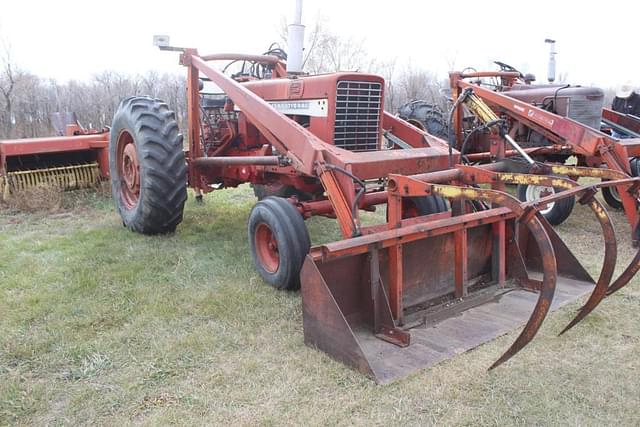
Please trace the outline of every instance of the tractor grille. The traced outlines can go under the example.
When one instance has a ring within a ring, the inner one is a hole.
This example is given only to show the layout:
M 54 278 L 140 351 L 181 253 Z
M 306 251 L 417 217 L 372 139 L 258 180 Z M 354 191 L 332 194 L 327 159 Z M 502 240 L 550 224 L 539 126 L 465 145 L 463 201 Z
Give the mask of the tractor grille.
M 381 83 L 361 81 L 338 81 L 337 86 L 337 92 L 334 137 L 334 144 L 341 148 L 356 152 L 377 150 L 379 146 L 379 124 L 382 90 Z
M 603 99 L 601 98 L 592 100 L 588 98 L 571 98 L 568 114 L 567 116 L 594 129 L 599 129 L 602 116 Z

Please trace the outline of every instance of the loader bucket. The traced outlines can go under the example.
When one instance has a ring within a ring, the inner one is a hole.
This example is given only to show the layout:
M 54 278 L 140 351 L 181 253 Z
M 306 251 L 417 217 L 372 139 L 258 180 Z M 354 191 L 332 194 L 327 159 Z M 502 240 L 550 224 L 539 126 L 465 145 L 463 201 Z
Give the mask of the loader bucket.
M 492 277 L 492 269 L 496 260 L 493 251 L 494 235 L 491 224 L 470 229 L 467 236 L 468 269 L 467 295 L 455 299 L 455 233 L 449 233 L 425 238 L 403 245 L 404 293 L 404 324 L 401 331 L 411 334 L 406 346 L 394 344 L 376 337 L 374 321 L 375 302 L 372 296 L 371 265 L 374 257 L 368 252 L 331 257 L 335 245 L 326 245 L 308 256 L 302 270 L 302 294 L 305 343 L 321 350 L 340 361 L 384 384 L 467 351 L 521 326 L 527 322 L 538 299 L 536 293 L 518 283 L 517 277 L 526 269 L 532 277 L 540 277 L 540 257 L 534 257 L 530 266 L 525 264 L 513 241 L 508 244 L 507 252 L 513 257 L 507 276 L 502 284 Z M 553 238 L 554 251 L 563 257 L 551 310 L 560 307 L 591 291 L 594 283 L 559 239 Z M 385 301 L 389 292 L 388 249 L 380 249 L 378 254 L 382 287 L 378 288 L 381 301 L 378 310 L 387 310 L 379 316 L 391 323 L 391 314 Z M 351 239 L 350 249 L 358 247 L 360 238 L 370 241 L 373 236 Z M 549 234 L 557 237 L 550 228 Z
M 399 176 L 390 176 L 389 206 L 402 190 L 409 196 L 420 194 L 438 194 L 451 199 L 483 199 L 492 201 L 492 207 L 486 210 L 430 220 L 407 222 L 365 235 L 313 248 L 305 261 L 301 275 L 305 343 L 321 351 L 384 384 L 472 349 L 521 326 L 526 325 L 513 344 L 489 369 L 493 369 L 513 356 L 533 339 L 547 313 L 590 293 L 590 297 L 563 333 L 582 320 L 605 296 L 623 286 L 640 268 L 638 255 L 617 281 L 610 286 L 616 259 L 615 236 L 606 212 L 593 197 L 582 197 L 581 202 L 590 204 L 602 226 L 606 247 L 604 264 L 598 280 L 594 281 L 553 229 L 531 204 L 521 203 L 505 192 L 447 185 L 433 185 Z M 593 194 L 573 182 L 566 182 L 567 195 Z M 560 193 L 548 198 L 552 200 L 568 196 Z M 524 179 L 511 173 L 507 179 Z M 496 181 L 507 176 L 495 175 Z

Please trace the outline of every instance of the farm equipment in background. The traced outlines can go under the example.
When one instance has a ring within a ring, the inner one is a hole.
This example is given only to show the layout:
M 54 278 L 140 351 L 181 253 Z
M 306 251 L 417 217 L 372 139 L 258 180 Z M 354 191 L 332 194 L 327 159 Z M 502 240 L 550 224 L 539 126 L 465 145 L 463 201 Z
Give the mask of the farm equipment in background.
M 608 134 L 615 132 L 627 138 L 640 138 L 640 117 L 628 114 L 624 114 L 607 108 L 603 108 L 602 113 L 602 126 Z
M 618 157 L 610 168 L 635 177 L 640 175 L 640 159 L 635 141 L 618 141 L 617 135 L 627 138 L 640 138 L 640 118 L 619 113 L 603 107 L 605 93 L 598 88 L 553 83 L 555 73 L 553 40 L 546 40 L 550 45 L 549 84 L 533 84 L 535 77 L 530 74 L 524 74 L 508 64 L 496 61 L 500 71 L 452 73 L 450 77 L 451 91 L 459 94 L 454 75 L 470 84 L 533 105 L 556 115 L 552 120 L 560 121 L 575 129 L 573 134 L 549 136 L 544 124 L 528 125 L 531 121 L 517 119 L 517 111 L 511 111 L 508 128 L 516 136 L 520 146 L 527 150 L 536 161 L 552 163 L 556 165 L 563 164 L 572 156 L 576 157 L 579 165 L 597 166 L 608 165 L 600 150 L 612 149 L 617 145 L 624 147 L 616 149 Z M 488 161 L 487 157 L 482 159 L 476 154 L 489 151 L 490 142 L 483 124 L 478 122 L 476 115 L 462 111 L 457 118 L 461 124 L 456 126 L 463 130 L 456 135 L 448 135 L 457 149 L 462 151 L 464 162 Z M 570 215 L 575 202 L 571 197 L 549 205 L 541 212 L 552 225 L 559 225 Z M 432 105 L 418 99 L 405 105 L 397 112 L 399 116 L 422 129 L 426 128 L 425 107 L 417 108 L 411 106 Z M 617 187 L 604 187 L 601 191 L 607 204 L 616 209 L 624 209 L 633 225 L 633 208 L 629 201 L 626 208 Z M 553 188 L 518 184 L 516 192 L 521 201 L 531 201 L 554 192 Z M 439 124 L 430 123 L 430 127 L 446 129 L 453 128 L 443 116 L 430 114 L 428 118 L 431 122 L 438 120 Z M 586 139 L 596 140 L 602 135 L 599 131 L 609 135 L 597 150 Z M 503 103 L 495 112 L 503 114 L 512 108 Z M 635 231 L 632 241 L 637 242 L 639 231 Z M 626 160 L 621 157 L 623 150 L 629 156 Z M 582 136 L 582 128 L 591 128 L 585 131 L 588 136 Z M 588 146 L 588 150 L 578 148 Z M 512 150 L 510 154 L 519 154 Z
M 635 138 L 640 138 L 640 117 L 628 114 L 623 114 L 607 108 L 603 108 L 602 113 L 602 122 L 601 129 L 603 132 L 618 138 L 626 139 Z M 608 205 L 616 209 L 623 209 L 622 201 L 616 187 L 611 187 L 607 189 L 603 189 L 603 196 Z M 630 166 L 630 174 L 633 176 L 640 176 L 640 158 L 636 153 L 635 157 L 630 158 L 629 162 Z
M 603 94 L 600 89 L 557 85 L 530 85 L 521 82 L 522 74 L 516 71 L 488 71 L 490 72 L 450 73 L 450 80 L 454 99 L 467 100 L 467 95 L 478 97 L 492 109 L 496 122 L 490 123 L 467 110 L 467 116 L 462 108 L 457 109 L 453 118 L 455 133 L 451 139 L 453 144 L 461 153 L 463 163 L 470 164 L 488 162 L 495 156 L 496 145 L 492 143 L 492 134 L 497 130 L 514 139 L 533 160 L 558 167 L 564 165 L 569 157 L 575 157 L 577 166 L 591 169 L 578 169 L 567 166 L 560 175 L 573 178 L 587 177 L 603 180 L 613 179 L 610 171 L 603 175 L 603 168 L 615 171 L 615 177 L 637 176 L 640 169 L 640 139 L 617 139 L 599 130 L 602 116 L 611 123 L 622 122 L 633 128 L 633 120 L 602 108 Z M 604 186 L 603 195 L 608 204 L 615 208 L 624 209 L 632 229 L 632 239 L 636 244 L 640 236 L 637 225 L 637 198 L 618 187 Z M 547 207 L 543 212 L 547 220 L 554 225 L 560 224 L 570 215 L 574 202 L 573 198 L 568 198 Z M 518 197 L 524 201 L 532 201 L 557 191 L 553 188 L 544 186 L 532 186 L 521 184 L 518 188 Z M 504 156 L 523 155 L 515 149 L 505 151 Z M 494 83 L 489 89 L 480 79 L 493 79 Z M 487 152 L 495 153 L 487 156 Z
M 440 106 L 423 100 L 413 100 L 399 107 L 397 115 L 402 119 L 428 133 L 446 140 L 448 137 L 448 124 L 446 116 Z
M 4 200 L 27 189 L 42 186 L 58 188 L 64 190 L 94 187 L 101 179 L 109 178 L 108 163 L 108 150 L 109 134 L 108 129 L 98 130 L 86 130 L 80 126 L 74 113 L 53 113 L 51 119 L 57 135 L 53 137 L 4 140 L 0 141 L 0 186 Z
M 180 64 L 187 67 L 188 151 L 183 151 L 182 139 L 174 114 L 163 101 L 142 96 L 123 99 L 114 117 L 109 146 L 113 198 L 126 228 L 146 234 L 173 232 L 181 221 L 189 186 L 199 194 L 247 183 L 268 188 L 290 188 L 292 196 L 287 198 L 264 195 L 248 216 L 248 239 L 254 266 L 265 282 L 282 289 L 302 289 L 304 342 L 384 384 L 470 349 L 525 324 L 516 341 L 490 368 L 506 362 L 532 340 L 549 311 L 590 292 L 588 300 L 563 332 L 577 324 L 607 296 L 624 286 L 640 269 L 640 253 L 615 281 L 616 243 L 613 227 L 605 209 L 594 196 L 599 188 L 616 187 L 636 198 L 640 180 L 614 170 L 579 167 L 570 168 L 523 161 L 529 157 L 502 125 L 492 125 L 496 102 L 506 99 L 523 111 L 533 128 L 556 140 L 555 132 L 575 132 L 564 122 L 548 122 L 548 112 L 497 93 L 498 101 L 473 86 L 475 95 L 459 102 L 473 100 L 477 114 L 482 113 L 491 140 L 487 152 L 470 152 L 485 164 L 464 165 L 458 148 L 384 111 L 384 80 L 376 75 L 356 73 L 304 75 L 301 68 L 300 10 L 290 38 L 290 58 L 277 48 L 262 55 L 225 54 L 201 55 L 195 49 L 170 47 L 167 36 L 154 39 L 162 50 L 180 51 Z M 605 239 L 604 264 L 595 282 L 539 212 L 545 205 L 575 197 L 592 209 Z M 317 215 L 336 218 L 343 240 L 312 247 L 304 219 Z M 507 184 L 540 185 L 564 190 L 524 203 L 504 191 Z M 386 204 L 388 217 L 368 226 L 360 222 L 360 210 L 372 210 Z M 584 186 L 557 174 L 573 176 L 598 174 L 611 180 Z M 233 61 L 241 68 L 231 76 L 209 65 L 210 61 Z M 222 93 L 201 93 L 202 80 L 216 85 Z M 456 98 L 469 86 L 458 73 Z M 609 163 L 618 154 L 601 154 Z M 464 129 L 456 127 L 452 132 L 461 138 Z M 456 126 L 462 125 L 458 109 Z

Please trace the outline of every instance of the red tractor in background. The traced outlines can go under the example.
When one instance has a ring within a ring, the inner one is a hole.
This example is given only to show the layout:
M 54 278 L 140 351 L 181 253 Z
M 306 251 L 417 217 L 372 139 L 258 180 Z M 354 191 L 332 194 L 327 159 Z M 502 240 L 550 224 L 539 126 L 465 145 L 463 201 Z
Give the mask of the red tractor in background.
M 575 124 L 576 130 L 586 127 L 596 132 L 601 131 L 610 136 L 613 129 L 621 134 L 634 138 L 640 137 L 640 119 L 604 108 L 604 93 L 600 88 L 555 84 L 534 84 L 535 78 L 532 74 L 524 74 L 507 64 L 496 61 L 500 71 L 477 72 L 473 70 L 463 74 L 465 80 L 472 84 L 529 104 L 564 118 Z M 568 139 L 575 144 L 563 144 L 548 135 L 548 125 L 538 129 L 527 125 L 526 120 L 519 120 L 517 111 L 504 105 L 499 112 L 510 116 L 509 132 L 520 145 L 531 152 L 531 157 L 537 161 L 562 165 L 575 156 L 577 166 L 596 166 L 607 165 L 598 152 L 584 153 L 575 150 L 577 135 Z M 462 131 L 454 143 L 455 147 L 461 152 L 463 161 L 473 163 L 474 154 L 489 151 L 489 142 L 487 131 L 473 113 L 466 111 L 461 119 Z M 448 135 L 449 124 L 445 115 L 433 113 L 439 109 L 424 101 L 416 100 L 403 105 L 397 113 L 400 117 L 424 129 L 444 129 L 441 135 L 455 139 L 457 135 Z M 571 197 L 542 209 L 544 217 L 554 226 L 565 221 L 571 213 L 575 202 Z M 523 201 L 532 201 L 554 192 L 554 188 L 526 185 L 518 185 L 516 190 L 518 198 Z M 631 149 L 630 157 L 620 167 L 613 164 L 613 168 L 634 176 L 640 176 L 640 159 L 629 140 L 620 143 Z M 616 209 L 623 209 L 623 202 L 616 187 L 607 187 L 602 189 L 603 196 L 608 205 Z M 452 90 L 455 91 L 456 79 L 452 77 Z M 606 138 L 613 144 L 614 138 Z

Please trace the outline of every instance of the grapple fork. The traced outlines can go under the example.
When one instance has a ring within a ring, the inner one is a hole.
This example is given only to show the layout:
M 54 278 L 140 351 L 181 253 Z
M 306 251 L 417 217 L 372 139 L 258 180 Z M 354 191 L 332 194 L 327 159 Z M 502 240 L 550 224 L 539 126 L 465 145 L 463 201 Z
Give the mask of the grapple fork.
M 636 186 L 637 179 L 625 178 L 582 187 L 570 179 L 465 166 L 457 166 L 455 170 L 412 176 L 388 175 L 388 224 L 382 229 L 363 230 L 362 236 L 316 247 L 307 258 L 302 271 L 302 285 L 305 341 L 385 384 L 422 367 L 431 365 L 477 346 L 524 324 L 524 328 L 509 349 L 488 368 L 495 368 L 515 355 L 533 339 L 549 311 L 590 292 L 588 300 L 562 333 L 574 326 L 590 313 L 607 295 L 623 286 L 640 268 L 640 255 L 636 257 L 622 275 L 611 285 L 617 252 L 614 229 L 606 211 L 594 196 L 597 189 L 606 186 Z M 596 283 L 538 211 L 547 204 L 565 197 L 576 197 L 593 211 L 603 231 L 605 250 L 602 270 Z M 402 219 L 402 198 L 438 195 L 450 200 L 454 209 L 449 217 L 435 216 L 408 221 Z M 521 184 L 561 187 L 563 191 L 533 202 L 521 202 L 503 190 L 504 184 Z M 480 184 L 490 184 L 492 188 L 481 188 Z

